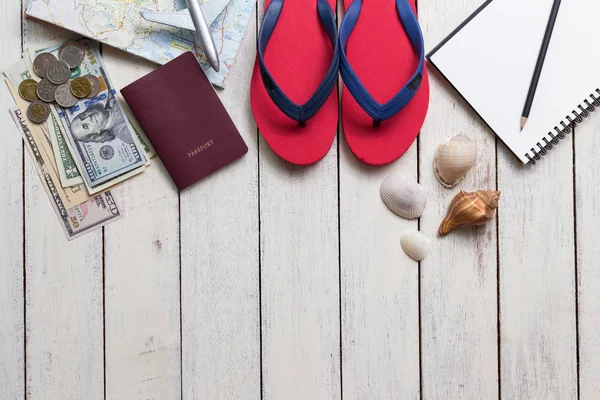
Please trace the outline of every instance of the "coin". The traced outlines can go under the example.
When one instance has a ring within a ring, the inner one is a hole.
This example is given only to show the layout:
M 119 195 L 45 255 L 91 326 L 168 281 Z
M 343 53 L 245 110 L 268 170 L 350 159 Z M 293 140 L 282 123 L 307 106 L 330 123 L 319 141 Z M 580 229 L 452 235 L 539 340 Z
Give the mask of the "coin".
M 41 124 L 47 120 L 50 111 L 48 106 L 44 103 L 40 101 L 35 101 L 28 106 L 27 115 L 30 121 L 37 124 Z
M 68 64 L 63 61 L 57 61 L 52 63 L 47 66 L 46 73 L 46 77 L 53 83 L 58 85 L 64 83 L 69 79 L 70 73 L 70 68 Z
M 25 96 L 28 101 L 34 101 L 38 100 L 37 91 L 37 82 L 35 86 L 30 86 L 25 89 Z
M 84 56 L 85 59 L 85 52 L 82 45 L 79 42 L 70 40 L 62 44 L 60 48 L 59 49 L 59 59 L 61 53 L 66 47 L 73 46 L 79 48 L 79 49 Z
M 92 87 L 90 81 L 83 77 L 81 77 L 76 79 L 71 82 L 71 91 L 74 96 L 78 98 L 85 98 L 91 93 Z
M 55 100 L 55 93 L 57 86 L 51 82 L 46 78 L 44 78 L 38 83 L 37 88 L 37 95 L 39 99 L 45 102 L 50 103 Z
M 91 86 L 91 91 L 89 95 L 86 97 L 91 98 L 95 98 L 99 93 L 101 89 L 101 83 L 99 79 L 95 76 L 91 75 L 87 75 L 82 78 L 85 78 L 90 82 Z
M 37 88 L 37 82 L 32 79 L 26 79 L 21 82 L 18 88 L 19 95 L 25 100 L 29 101 L 33 101 L 37 100 L 36 90 Z
M 70 84 L 66 83 L 57 87 L 55 94 L 55 98 L 57 103 L 61 106 L 65 108 L 70 108 L 76 105 L 79 100 L 71 93 L 71 89 Z
M 46 77 L 47 66 L 52 63 L 57 61 L 56 57 L 49 53 L 40 53 L 35 59 L 33 63 L 33 68 L 35 73 L 42 78 Z
M 59 52 L 59 59 L 67 64 L 71 68 L 69 69 L 74 69 L 80 66 L 84 58 L 84 54 L 81 48 L 72 44 L 68 44 L 61 48 Z

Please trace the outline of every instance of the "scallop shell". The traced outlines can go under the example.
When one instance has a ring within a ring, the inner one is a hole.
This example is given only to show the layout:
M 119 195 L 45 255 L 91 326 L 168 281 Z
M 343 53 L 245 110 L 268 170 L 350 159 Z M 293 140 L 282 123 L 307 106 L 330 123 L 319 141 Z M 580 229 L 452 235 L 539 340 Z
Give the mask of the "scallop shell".
M 433 164 L 434 168 L 434 172 L 437 178 L 442 185 L 447 188 L 451 188 L 458 184 L 475 164 L 477 157 L 477 145 L 466 136 L 461 134 L 454 137 L 439 146 L 435 154 Z
M 480 190 L 473 193 L 467 193 L 462 191 L 455 196 L 449 205 L 448 212 L 446 216 L 441 223 L 438 231 L 440 235 L 444 236 L 460 226 L 467 226 L 480 225 L 490 221 L 494 218 L 501 192 L 489 190 L 483 191 Z
M 401 217 L 408 219 L 414 219 L 421 216 L 426 206 L 428 197 L 428 190 L 423 186 L 404 177 L 393 175 L 383 181 L 380 188 L 380 196 L 385 205 L 393 212 Z
M 416 261 L 420 261 L 424 260 L 427 256 L 431 247 L 431 240 L 426 237 L 420 232 L 416 230 L 409 230 L 402 235 L 400 242 L 401 242 L 401 246 L 405 253 L 411 258 Z

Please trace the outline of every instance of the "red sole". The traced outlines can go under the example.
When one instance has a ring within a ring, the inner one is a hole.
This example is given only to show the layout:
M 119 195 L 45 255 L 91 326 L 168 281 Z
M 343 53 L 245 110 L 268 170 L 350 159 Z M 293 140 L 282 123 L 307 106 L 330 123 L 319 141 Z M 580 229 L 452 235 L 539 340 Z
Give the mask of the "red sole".
M 316 0 L 285 0 L 279 19 L 265 52 L 265 63 L 275 81 L 287 96 L 297 104 L 303 104 L 311 97 L 325 76 L 333 58 L 333 48 L 329 39 L 318 18 Z M 268 95 L 262 81 L 256 61 L 251 82 L 251 104 L 256 123 L 262 136 L 275 153 L 288 162 L 300 165 L 307 165 L 315 163 L 324 157 L 331 147 L 337 132 L 339 107 L 336 87 L 320 110 L 302 126 L 281 112 Z M 328 0 L 333 10 L 335 10 L 335 0 Z M 271 3 L 267 0 L 265 8 Z
M 346 51 L 347 57 L 352 67 L 366 88 L 379 103 L 386 103 L 404 86 L 414 73 L 418 65 L 418 60 L 399 18 L 394 0 L 362 0 L 362 9 L 355 27 L 348 41 Z M 367 165 L 379 166 L 388 164 L 396 160 L 408 150 L 420 131 L 427 113 L 429 101 L 429 84 L 427 71 L 425 67 L 420 88 L 411 101 L 395 116 L 381 123 L 379 127 L 373 126 L 373 120 L 357 103 L 345 86 L 342 95 L 342 124 L 347 143 L 357 158 Z M 353 0 L 345 0 L 346 10 Z M 416 13 L 415 0 L 409 1 Z

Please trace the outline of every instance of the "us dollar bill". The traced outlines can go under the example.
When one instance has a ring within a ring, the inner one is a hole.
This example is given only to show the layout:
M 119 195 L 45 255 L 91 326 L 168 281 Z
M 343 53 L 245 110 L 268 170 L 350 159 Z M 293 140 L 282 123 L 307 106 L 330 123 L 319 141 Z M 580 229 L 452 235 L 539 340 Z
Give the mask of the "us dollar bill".
M 52 144 L 39 124 L 30 124 L 28 128 L 29 135 L 34 142 L 37 150 L 37 156 L 41 158 L 47 168 L 48 172 L 57 176 L 56 180 L 60 182 L 58 178 L 59 174 L 59 168 L 53 155 Z M 67 187 L 63 187 L 59 186 L 57 193 L 61 196 L 61 200 L 67 208 L 77 205 L 91 198 L 86 189 L 85 185 L 83 183 Z M 17 91 L 6 78 L 5 82 L 23 116 L 27 115 L 27 103 L 18 96 Z
M 81 65 L 71 73 L 71 77 L 90 75 L 96 76 L 101 81 L 101 92 L 93 99 L 82 99 L 71 109 L 63 109 L 57 106 L 67 141 L 86 185 L 91 195 L 103 190 L 106 184 L 134 171 L 141 174 L 147 161 L 143 147 L 138 140 L 122 106 L 117 99 L 117 91 L 113 86 L 95 42 L 81 38 L 78 42 L 84 50 L 85 57 Z M 39 53 L 50 53 L 56 56 L 63 42 L 54 42 L 50 47 L 29 48 L 30 59 L 34 59 Z
M 157 153 L 149 140 L 145 134 L 139 123 L 128 105 L 120 93 L 117 96 L 118 100 L 121 104 L 138 140 L 141 145 L 145 151 L 146 157 L 149 160 L 154 157 L 155 157 Z M 148 160 L 147 166 L 150 164 Z
M 23 138 L 25 146 L 31 157 L 43 185 L 62 226 L 68 240 L 71 240 L 122 218 L 122 214 L 111 192 L 107 191 L 97 195 L 75 206 L 69 207 L 63 202 L 57 177 L 46 163 L 47 159 L 43 155 L 44 150 L 38 147 L 38 140 L 29 128 L 28 123 L 21 110 L 16 108 L 9 110 Z
M 156 156 L 156 152 L 143 130 L 122 96 L 119 93 L 117 96 L 133 129 L 137 140 L 145 151 L 147 161 Z M 38 81 L 42 79 L 33 71 L 33 61 L 35 57 L 46 49 L 54 49 L 57 45 L 59 48 L 66 42 L 63 40 L 55 40 L 53 41 L 29 46 L 27 50 L 23 54 L 23 59 L 27 67 L 28 72 L 32 77 Z M 81 69 L 77 68 L 72 73 L 70 78 L 76 78 L 81 76 Z M 51 109 L 54 113 L 56 117 L 56 120 L 59 120 L 59 116 L 54 105 L 50 105 Z M 63 138 L 58 143 L 68 143 L 64 140 L 64 135 L 62 132 L 62 125 L 60 134 Z M 68 156 L 72 159 L 70 152 Z M 68 149 L 67 145 L 63 146 Z M 150 164 L 149 160 L 147 166 Z
M 73 186 L 83 184 L 83 181 L 72 156 L 65 139 L 62 124 L 59 119 L 59 115 L 54 105 L 49 105 L 51 112 L 50 116 L 47 121 L 41 124 L 40 126 L 44 133 L 49 139 L 51 143 L 53 154 L 57 164 L 61 186 L 64 188 Z M 38 77 L 33 72 L 31 67 L 24 58 L 7 69 L 4 73 L 11 83 L 16 89 L 23 80 Z M 26 103 L 17 95 L 15 101 L 24 112 L 23 105 L 27 107 Z M 23 104 L 19 104 L 21 100 Z

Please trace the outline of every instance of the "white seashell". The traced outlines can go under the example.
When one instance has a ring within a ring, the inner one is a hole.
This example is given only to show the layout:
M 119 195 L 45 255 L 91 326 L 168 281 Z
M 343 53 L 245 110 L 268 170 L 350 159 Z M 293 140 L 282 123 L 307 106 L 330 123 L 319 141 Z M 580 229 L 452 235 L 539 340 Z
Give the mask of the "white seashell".
M 428 197 L 428 190 L 423 186 L 404 177 L 393 175 L 384 180 L 380 188 L 380 196 L 385 205 L 393 212 L 401 217 L 408 219 L 414 219 L 421 216 L 425 208 Z
M 424 260 L 427 256 L 429 252 L 431 245 L 431 240 L 426 237 L 420 232 L 416 230 L 409 230 L 404 233 L 401 238 L 401 246 L 405 253 L 411 258 L 416 261 L 420 261 Z
M 447 188 L 452 188 L 460 182 L 474 165 L 477 159 L 477 145 L 466 136 L 461 134 L 454 137 L 439 146 L 435 154 L 433 163 L 435 175 L 442 185 Z

